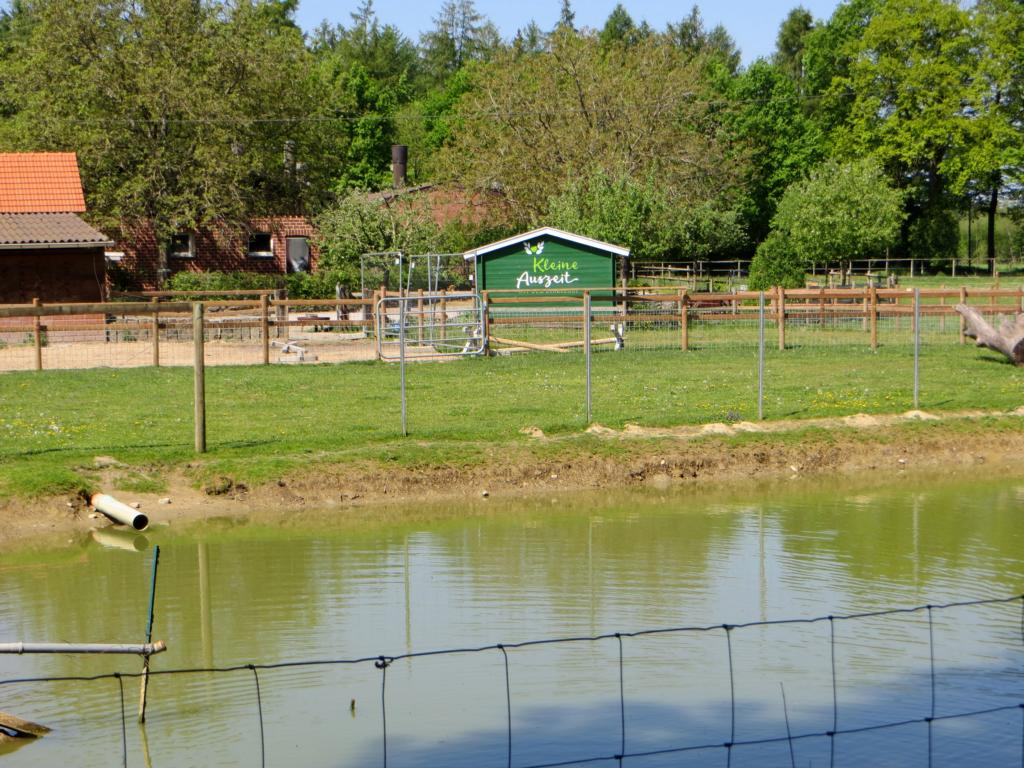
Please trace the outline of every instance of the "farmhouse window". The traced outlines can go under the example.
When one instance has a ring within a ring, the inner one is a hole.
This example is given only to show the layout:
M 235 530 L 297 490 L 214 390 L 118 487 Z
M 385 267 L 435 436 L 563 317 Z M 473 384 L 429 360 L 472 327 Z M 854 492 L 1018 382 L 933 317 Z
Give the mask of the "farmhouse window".
M 252 258 L 269 258 L 273 257 L 273 243 L 271 233 L 255 232 L 249 235 L 248 250 L 248 256 Z
M 168 248 L 168 256 L 175 258 L 179 258 L 190 259 L 195 257 L 195 248 L 194 235 L 189 233 L 178 233 L 171 237 Z

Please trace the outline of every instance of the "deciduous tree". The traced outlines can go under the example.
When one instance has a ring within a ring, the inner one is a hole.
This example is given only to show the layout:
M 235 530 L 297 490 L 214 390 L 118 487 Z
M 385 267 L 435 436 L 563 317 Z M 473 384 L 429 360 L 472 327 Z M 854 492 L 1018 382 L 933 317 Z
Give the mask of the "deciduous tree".
M 560 192 L 570 181 L 600 170 L 610 178 L 646 179 L 653 176 L 675 196 L 695 202 L 718 199 L 732 190 L 745 162 L 742 154 L 731 155 L 732 149 L 719 139 L 722 127 L 710 110 L 700 73 L 701 65 L 664 40 L 649 39 L 631 46 L 603 47 L 595 36 L 556 32 L 546 53 L 522 57 L 506 54 L 478 71 L 471 89 L 460 103 L 453 140 L 444 155 L 450 177 L 473 188 L 500 188 L 521 222 L 528 223 L 544 215 L 550 197 Z
M 772 232 L 758 250 L 751 268 L 751 283 L 757 290 L 769 287 L 765 280 L 786 280 L 787 287 L 802 285 L 804 272 L 813 263 L 837 263 L 880 255 L 897 240 L 904 216 L 902 208 L 903 194 L 890 186 L 877 161 L 867 158 L 845 164 L 829 161 L 814 171 L 809 178 L 791 185 L 786 191 L 772 220 Z

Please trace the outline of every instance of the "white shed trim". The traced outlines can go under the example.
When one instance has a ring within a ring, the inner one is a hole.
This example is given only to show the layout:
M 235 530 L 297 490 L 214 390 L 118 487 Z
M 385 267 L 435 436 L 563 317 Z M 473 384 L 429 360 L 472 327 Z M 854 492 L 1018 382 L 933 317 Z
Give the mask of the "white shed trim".
M 604 251 L 622 257 L 628 257 L 630 249 L 550 227 L 544 227 L 464 252 L 464 260 L 473 259 L 509 246 L 547 236 Z

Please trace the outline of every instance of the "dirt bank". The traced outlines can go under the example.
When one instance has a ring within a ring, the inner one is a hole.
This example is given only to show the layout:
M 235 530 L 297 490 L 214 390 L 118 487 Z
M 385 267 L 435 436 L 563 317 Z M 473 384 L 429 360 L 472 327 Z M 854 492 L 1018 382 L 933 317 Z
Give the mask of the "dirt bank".
M 936 418 L 919 412 L 887 417 L 866 416 L 761 424 L 724 424 L 662 429 L 628 427 L 620 432 L 593 425 L 586 434 L 548 438 L 537 430 L 525 429 L 532 439 L 524 445 L 478 448 L 465 463 L 404 467 L 377 463 L 321 464 L 252 489 L 223 476 L 198 488 L 186 467 L 170 476 L 167 490 L 160 494 L 141 494 L 117 489 L 119 471 L 113 467 L 105 473 L 103 489 L 130 503 L 135 502 L 155 522 L 178 524 L 214 517 L 253 515 L 284 520 L 298 510 L 323 509 L 338 517 L 371 518 L 386 504 L 509 497 L 573 490 L 639 487 L 669 488 L 679 486 L 716 488 L 774 479 L 808 479 L 818 485 L 847 478 L 881 479 L 905 473 L 942 471 L 967 475 L 980 471 L 1020 474 L 1020 458 L 1024 453 L 1024 408 L 1009 414 L 963 413 Z M 48 542 L 106 524 L 75 495 L 8 501 L 0 505 L 0 548 Z

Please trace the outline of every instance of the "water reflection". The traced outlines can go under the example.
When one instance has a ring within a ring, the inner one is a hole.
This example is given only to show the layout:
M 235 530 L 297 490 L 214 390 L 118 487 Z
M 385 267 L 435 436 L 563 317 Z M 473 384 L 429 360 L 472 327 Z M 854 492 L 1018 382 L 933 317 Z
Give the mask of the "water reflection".
M 1006 483 L 932 484 L 710 496 L 687 490 L 671 493 L 544 498 L 508 506 L 481 502 L 456 517 L 420 508 L 404 523 L 339 525 L 314 514 L 270 527 L 217 521 L 185 532 L 149 532 L 162 551 L 154 637 L 167 639 L 170 650 L 153 661 L 154 670 L 318 658 L 345 658 L 649 628 L 817 615 L 1020 593 L 1024 587 L 1024 531 L 1018 520 L 1024 484 Z M 834 644 L 827 624 L 744 629 L 732 637 L 733 681 L 723 632 L 629 638 L 623 645 L 627 730 L 633 751 L 729 739 L 730 688 L 736 689 L 737 739 L 771 738 L 785 732 L 778 686 L 784 683 L 794 730 L 828 731 L 833 714 L 832 647 L 835 651 L 842 728 L 920 716 L 930 709 L 929 630 L 934 640 L 938 699 L 944 713 L 1015 703 L 1023 696 L 1019 606 L 965 609 L 936 617 L 930 630 L 922 614 L 837 625 Z M 0 638 L 106 642 L 134 641 L 144 637 L 151 552 L 102 540 L 0 570 Z M 393 739 L 388 765 L 506 765 L 505 671 L 500 653 L 399 660 L 387 672 L 388 729 Z M 508 651 L 516 764 L 615 752 L 620 713 L 618 646 L 604 641 Z M 374 765 L 381 761 L 381 672 L 366 664 L 294 668 L 260 674 L 269 764 Z M 151 677 L 147 728 L 131 734 L 130 755 L 159 766 L 259 762 L 258 721 L 253 677 L 243 673 Z M 4 758 L 9 765 L 104 764 L 120 758 L 120 696 L 113 681 L 8 686 L 0 690 L 5 709 L 56 728 L 44 741 Z M 97 657 L 0 657 L 0 678 L 108 673 L 118 662 Z M 864 764 L 875 749 L 894 765 L 915 764 L 923 726 L 838 744 L 845 764 Z M 1007 741 L 992 735 L 1007 722 L 994 715 L 982 724 L 944 724 L 934 742 L 951 754 L 987 743 L 992 764 L 1001 764 Z M 723 764 L 722 751 L 629 761 L 629 765 Z M 734 764 L 789 763 L 775 747 L 735 749 Z M 801 742 L 799 764 L 821 764 L 823 745 Z M 137 673 L 138 662 L 126 660 L 121 669 Z

